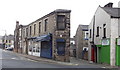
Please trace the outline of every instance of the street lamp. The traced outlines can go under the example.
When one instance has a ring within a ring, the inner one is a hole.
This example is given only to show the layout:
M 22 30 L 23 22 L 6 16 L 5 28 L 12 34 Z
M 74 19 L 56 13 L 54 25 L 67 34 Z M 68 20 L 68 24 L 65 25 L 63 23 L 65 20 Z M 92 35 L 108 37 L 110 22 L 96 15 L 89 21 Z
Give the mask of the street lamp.
M 4 34 L 5 38 L 4 39 L 5 47 L 6 49 L 6 38 L 7 34 L 6 30 L 1 30 L 5 32 L 5 36 Z

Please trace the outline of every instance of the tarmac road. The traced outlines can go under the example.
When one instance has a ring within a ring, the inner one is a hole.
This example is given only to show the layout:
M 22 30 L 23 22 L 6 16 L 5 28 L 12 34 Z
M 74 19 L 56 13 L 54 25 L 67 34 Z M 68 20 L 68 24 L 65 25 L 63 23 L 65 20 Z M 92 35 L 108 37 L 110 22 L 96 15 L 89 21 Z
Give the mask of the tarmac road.
M 0 64 L 1 68 L 4 68 L 2 69 L 7 68 L 71 68 L 66 70 L 69 70 L 73 68 L 78 68 L 76 69 L 83 68 L 88 68 L 90 70 L 89 67 L 90 68 L 97 68 L 98 69 L 103 67 L 99 66 L 93 65 L 69 65 L 54 63 L 50 63 L 42 61 L 37 61 L 26 58 L 17 54 L 13 52 L 5 51 L 7 50 L 1 50 L 0 48 L 0 54 L 1 52 L 0 57 Z M 2 53 L 2 57 L 1 55 Z M 91 70 L 94 70 L 92 69 Z

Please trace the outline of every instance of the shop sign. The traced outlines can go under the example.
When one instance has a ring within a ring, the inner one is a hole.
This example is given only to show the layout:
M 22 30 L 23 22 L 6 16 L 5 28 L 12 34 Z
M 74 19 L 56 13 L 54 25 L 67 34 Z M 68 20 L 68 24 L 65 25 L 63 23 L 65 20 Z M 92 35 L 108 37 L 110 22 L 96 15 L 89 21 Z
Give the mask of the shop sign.
M 117 41 L 117 45 L 120 45 L 120 38 L 118 38 Z
M 109 39 L 102 39 L 102 45 L 110 45 L 110 43 Z

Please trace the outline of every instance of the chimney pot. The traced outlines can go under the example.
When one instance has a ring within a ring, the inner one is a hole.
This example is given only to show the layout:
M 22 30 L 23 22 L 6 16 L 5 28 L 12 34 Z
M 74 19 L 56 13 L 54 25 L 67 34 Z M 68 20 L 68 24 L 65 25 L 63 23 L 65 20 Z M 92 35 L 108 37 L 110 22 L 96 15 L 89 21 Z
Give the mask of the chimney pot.
M 112 9 L 113 3 L 112 4 L 111 2 L 107 4 L 103 7 L 111 7 Z
M 19 21 L 16 21 L 17 24 L 19 24 Z

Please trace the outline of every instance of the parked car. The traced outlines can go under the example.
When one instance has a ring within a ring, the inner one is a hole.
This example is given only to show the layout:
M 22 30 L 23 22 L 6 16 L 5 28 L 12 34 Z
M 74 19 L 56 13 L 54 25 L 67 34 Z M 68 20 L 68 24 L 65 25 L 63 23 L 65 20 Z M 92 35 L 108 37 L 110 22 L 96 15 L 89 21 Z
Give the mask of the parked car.
M 6 47 L 5 49 L 11 51 L 13 51 L 14 46 L 12 44 L 10 47 Z

